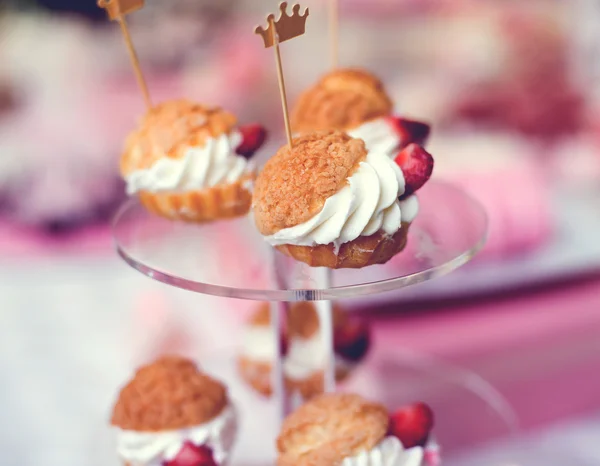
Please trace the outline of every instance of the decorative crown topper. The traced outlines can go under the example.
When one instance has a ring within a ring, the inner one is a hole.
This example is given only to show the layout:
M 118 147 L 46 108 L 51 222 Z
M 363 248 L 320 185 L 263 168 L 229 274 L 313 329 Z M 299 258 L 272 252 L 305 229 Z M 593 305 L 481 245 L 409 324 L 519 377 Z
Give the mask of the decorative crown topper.
M 300 8 L 300 4 L 295 4 L 292 8 L 293 13 L 291 16 L 287 14 L 287 2 L 281 2 L 280 7 L 280 18 L 275 22 L 273 13 L 267 17 L 268 25 L 266 29 L 261 26 L 256 26 L 255 33 L 261 35 L 266 49 L 274 45 L 274 35 L 272 29 L 273 26 L 277 35 L 277 42 L 280 43 L 293 38 L 304 34 L 306 20 L 309 14 L 309 10 L 307 7 L 302 15 L 299 14 Z
M 106 9 L 110 20 L 116 20 L 128 14 L 141 9 L 144 5 L 144 0 L 98 0 L 98 6 L 101 8 Z

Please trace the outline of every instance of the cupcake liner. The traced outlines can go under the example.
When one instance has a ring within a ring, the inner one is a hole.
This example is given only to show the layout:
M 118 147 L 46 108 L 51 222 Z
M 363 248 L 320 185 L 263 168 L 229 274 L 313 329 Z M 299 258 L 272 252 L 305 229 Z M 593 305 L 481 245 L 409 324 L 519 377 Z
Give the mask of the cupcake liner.
M 276 246 L 279 251 L 297 260 L 305 263 L 313 267 L 326 267 L 334 269 L 345 268 L 360 268 L 371 265 L 385 263 L 398 253 L 403 250 L 406 245 L 408 231 L 410 223 L 403 222 L 400 229 L 392 237 L 380 232 L 367 237 L 360 237 L 341 246 L 336 254 L 333 244 L 313 246 L 297 246 L 287 244 Z
M 140 202 L 151 212 L 170 219 L 197 223 L 206 222 L 227 218 L 242 216 L 248 213 L 251 205 L 251 194 L 247 184 L 252 181 L 255 175 L 249 175 L 234 183 L 218 185 L 198 191 L 191 191 L 179 193 L 170 192 L 162 193 L 155 193 L 144 191 L 139 193 Z

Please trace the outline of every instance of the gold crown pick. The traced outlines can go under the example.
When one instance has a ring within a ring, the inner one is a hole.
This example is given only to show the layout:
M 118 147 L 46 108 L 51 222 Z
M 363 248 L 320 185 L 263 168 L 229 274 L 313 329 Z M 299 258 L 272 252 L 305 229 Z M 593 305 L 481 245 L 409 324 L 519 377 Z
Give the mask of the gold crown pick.
M 149 110 L 153 107 L 147 85 L 140 66 L 139 60 L 130 35 L 125 18 L 126 15 L 144 7 L 144 0 L 98 0 L 97 5 L 107 11 L 109 19 L 118 22 L 125 40 L 129 55 L 133 66 L 137 81 L 143 95 L 144 100 Z
M 255 27 L 255 33 L 261 35 L 265 48 L 274 47 L 279 87 L 287 139 L 289 147 L 292 148 L 292 139 L 285 86 L 279 45 L 280 43 L 299 36 L 305 34 L 305 25 L 309 12 L 307 7 L 302 15 L 300 15 L 300 5 L 296 3 L 293 7 L 291 16 L 287 14 L 287 1 L 280 4 L 280 18 L 275 22 L 275 16 L 271 14 L 267 16 L 267 21 L 268 25 L 266 29 L 261 26 Z

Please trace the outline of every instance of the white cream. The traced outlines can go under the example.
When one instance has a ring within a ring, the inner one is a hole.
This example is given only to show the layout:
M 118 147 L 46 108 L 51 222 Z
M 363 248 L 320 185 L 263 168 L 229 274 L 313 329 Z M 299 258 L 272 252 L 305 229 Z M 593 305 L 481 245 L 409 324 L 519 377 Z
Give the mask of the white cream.
M 311 338 L 291 338 L 288 351 L 284 359 L 283 368 L 284 373 L 289 379 L 298 380 L 303 380 L 311 376 L 316 372 L 323 371 L 325 368 L 327 360 L 327 353 L 324 347 L 324 343 L 319 332 L 316 332 Z M 335 360 L 336 370 L 341 370 L 350 371 L 355 367 L 356 363 L 347 360 L 335 354 Z
M 127 193 L 131 195 L 139 191 L 159 192 L 164 191 L 182 191 L 203 189 L 220 184 L 233 183 L 252 170 L 252 164 L 245 158 L 236 154 L 235 150 L 241 142 L 242 136 L 238 131 L 208 139 L 203 147 L 189 147 L 183 157 L 178 159 L 163 157 L 158 160 L 150 167 L 146 169 L 134 171 L 126 177 Z
M 118 430 L 117 443 L 118 454 L 122 459 L 135 465 L 142 464 L 146 466 L 161 466 L 164 461 L 169 461 L 175 458 L 185 442 L 188 441 L 196 445 L 204 445 L 212 449 L 213 457 L 217 464 L 224 464 L 234 443 L 237 429 L 236 411 L 230 404 L 217 417 L 208 422 L 198 426 L 177 430 L 157 432 L 143 432 L 124 430 Z
M 290 244 L 304 246 L 333 243 L 336 250 L 343 244 L 354 240 L 360 236 L 370 236 L 380 231 L 391 236 L 399 230 L 402 221 L 412 222 L 418 208 L 417 200 L 409 198 L 401 203 L 397 198 L 404 193 L 405 182 L 402 172 L 398 165 L 384 153 L 372 151 L 347 180 L 347 184 L 335 194 L 328 198 L 320 212 L 310 219 L 298 225 L 280 230 L 272 235 L 266 236 L 266 241 L 272 245 Z M 402 211 L 403 204 L 408 212 Z
M 325 349 L 319 332 L 316 332 L 314 336 L 308 339 L 300 338 L 291 338 L 288 350 L 283 363 L 283 370 L 285 375 L 289 378 L 295 380 L 302 380 L 309 377 L 314 373 L 325 369 L 327 357 Z
M 343 459 L 342 466 L 422 466 L 424 457 L 424 452 L 422 447 L 414 447 L 409 449 L 405 449 L 400 441 L 397 437 L 388 436 L 372 449 L 368 451 L 364 451 L 352 457 Z
M 400 208 L 402 213 L 402 222 L 411 222 L 415 219 L 417 215 L 419 210 L 419 206 L 418 199 L 415 195 L 412 195 L 407 198 L 399 201 Z
M 318 332 L 312 337 L 307 339 L 297 338 L 292 338 L 288 352 L 284 360 L 284 372 L 290 379 L 301 380 L 318 371 L 322 371 L 325 367 L 325 358 L 323 344 Z M 240 354 L 245 357 L 256 362 L 269 363 L 274 362 L 277 349 L 272 331 L 269 327 L 254 325 L 246 329 L 243 336 Z M 355 367 L 356 363 L 335 355 L 336 369 L 350 371 Z
M 389 156 L 395 155 L 402 141 L 393 126 L 384 118 L 379 118 L 367 122 L 356 128 L 346 131 L 352 137 L 362 139 L 365 143 L 366 147 L 368 151 L 380 152 L 385 153 Z
M 244 331 L 241 349 L 241 355 L 256 362 L 273 363 L 277 352 L 276 342 L 273 334 L 273 330 L 268 326 L 250 325 Z

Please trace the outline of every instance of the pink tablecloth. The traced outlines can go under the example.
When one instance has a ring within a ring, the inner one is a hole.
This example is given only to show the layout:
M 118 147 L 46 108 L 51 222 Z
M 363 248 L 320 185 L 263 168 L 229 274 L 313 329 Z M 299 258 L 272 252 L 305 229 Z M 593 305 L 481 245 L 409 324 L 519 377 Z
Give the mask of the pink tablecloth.
M 600 277 L 576 281 L 563 286 L 551 285 L 532 292 L 509 296 L 499 296 L 474 302 L 457 302 L 451 305 L 442 304 L 425 309 L 409 308 L 402 314 L 381 314 L 376 317 L 375 329 L 378 351 L 393 351 L 394 347 L 401 346 L 422 353 L 434 355 L 469 368 L 493 384 L 515 408 L 523 427 L 529 428 L 600 410 L 600 294 Z M 399 311 L 390 305 L 384 311 Z

